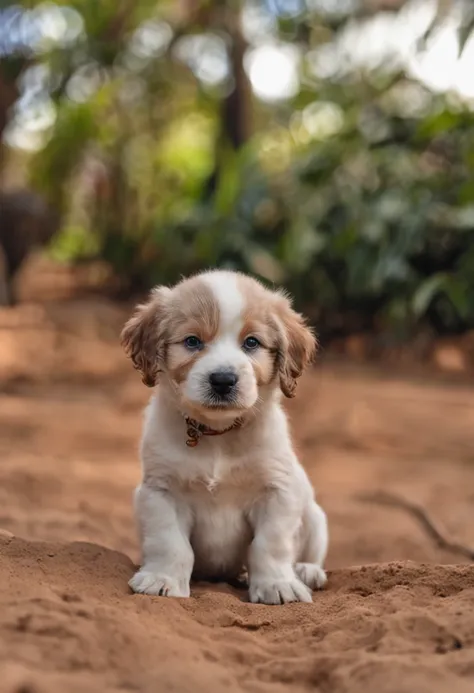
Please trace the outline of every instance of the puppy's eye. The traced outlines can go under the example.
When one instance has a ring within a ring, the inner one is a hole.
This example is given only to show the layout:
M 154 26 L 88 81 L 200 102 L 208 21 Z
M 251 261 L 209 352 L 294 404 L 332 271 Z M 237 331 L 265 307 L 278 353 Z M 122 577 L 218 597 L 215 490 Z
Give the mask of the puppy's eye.
M 202 348 L 203 344 L 201 340 L 197 337 L 193 335 L 185 338 L 184 343 L 185 346 L 190 350 L 198 350 Z
M 260 346 L 260 342 L 259 341 L 256 337 L 250 336 L 244 340 L 243 345 L 244 349 L 249 350 L 247 351 L 252 351 L 256 349 Z

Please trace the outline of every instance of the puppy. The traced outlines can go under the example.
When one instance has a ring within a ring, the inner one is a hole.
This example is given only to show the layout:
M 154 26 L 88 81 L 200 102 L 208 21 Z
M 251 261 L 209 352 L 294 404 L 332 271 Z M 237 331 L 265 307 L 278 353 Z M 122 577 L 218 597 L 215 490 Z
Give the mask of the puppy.
M 123 328 L 122 345 L 147 386 L 157 388 L 146 411 L 141 450 L 143 479 L 134 496 L 142 549 L 142 566 L 129 583 L 135 593 L 179 597 L 190 596 L 190 578 L 234 580 L 247 568 L 250 601 L 271 604 L 313 600 L 311 590 L 322 587 L 327 580 L 323 568 L 328 542 L 326 515 L 315 500 L 312 487 L 294 452 L 280 396 L 293 397 L 297 379 L 316 352 L 315 338 L 283 293 L 269 291 L 251 277 L 228 271 L 210 271 L 184 280 L 173 288 L 158 287 Z

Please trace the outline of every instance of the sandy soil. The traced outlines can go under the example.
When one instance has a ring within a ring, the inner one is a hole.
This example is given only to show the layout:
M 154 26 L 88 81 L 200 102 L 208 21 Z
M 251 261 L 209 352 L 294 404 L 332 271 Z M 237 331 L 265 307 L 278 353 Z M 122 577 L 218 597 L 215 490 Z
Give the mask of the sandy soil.
M 139 555 L 131 513 L 131 492 L 140 475 L 136 451 L 141 422 L 140 411 L 149 395 L 116 345 L 124 311 L 104 300 L 87 299 L 36 307 L 27 305 L 0 314 L 0 691 L 10 693 L 154 691 L 319 691 L 323 693 L 460 693 L 474 691 L 474 567 L 439 549 L 405 511 L 361 502 L 361 491 L 386 489 L 422 504 L 456 540 L 473 544 L 474 462 L 474 390 L 469 386 L 424 375 L 408 379 L 378 370 L 324 363 L 303 381 L 290 411 L 297 446 L 329 516 L 332 542 L 328 564 L 330 577 L 327 589 L 315 595 L 313 604 L 269 607 L 246 603 L 246 594 L 223 585 L 196 585 L 189 601 L 132 596 L 126 586 Z

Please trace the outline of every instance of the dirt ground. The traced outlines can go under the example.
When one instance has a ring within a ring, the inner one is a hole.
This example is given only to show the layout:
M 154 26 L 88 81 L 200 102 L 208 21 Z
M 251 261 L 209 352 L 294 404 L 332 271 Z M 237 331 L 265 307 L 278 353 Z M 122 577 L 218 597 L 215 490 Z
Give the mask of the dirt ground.
M 419 503 L 458 541 L 474 545 L 474 392 L 471 386 L 433 375 L 402 377 L 394 371 L 324 361 L 301 382 L 290 412 L 296 443 L 330 521 L 329 584 L 312 603 L 272 607 L 247 604 L 246 593 L 221 585 L 195 585 L 189 601 L 133 596 L 126 587 L 139 555 L 131 511 L 131 492 L 139 477 L 137 450 L 142 408 L 150 395 L 116 344 L 125 309 L 103 299 L 89 298 L 37 305 L 28 304 L 0 312 L 0 692 L 21 693 L 132 691 L 207 691 L 359 693 L 466 693 L 474 690 L 474 567 L 439 549 L 417 522 L 405 511 L 361 501 L 361 492 L 387 490 Z

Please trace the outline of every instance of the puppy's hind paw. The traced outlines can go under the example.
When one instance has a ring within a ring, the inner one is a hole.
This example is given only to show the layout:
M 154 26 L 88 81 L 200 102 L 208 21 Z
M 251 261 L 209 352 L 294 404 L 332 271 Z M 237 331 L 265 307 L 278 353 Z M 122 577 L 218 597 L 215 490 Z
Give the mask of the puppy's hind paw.
M 129 581 L 129 585 L 133 592 L 140 594 L 144 594 L 157 596 L 174 597 L 189 597 L 190 593 L 189 584 L 186 586 L 181 585 L 179 580 L 166 575 L 141 568 Z
M 260 603 L 272 605 L 276 605 L 294 602 L 312 602 L 311 591 L 296 577 L 291 580 L 279 580 L 275 581 L 269 580 L 262 580 L 254 582 L 250 581 L 249 593 L 250 601 L 254 603 Z
M 324 570 L 319 565 L 312 563 L 296 563 L 295 567 L 295 571 L 300 580 L 312 590 L 322 589 L 327 582 L 327 576 Z

